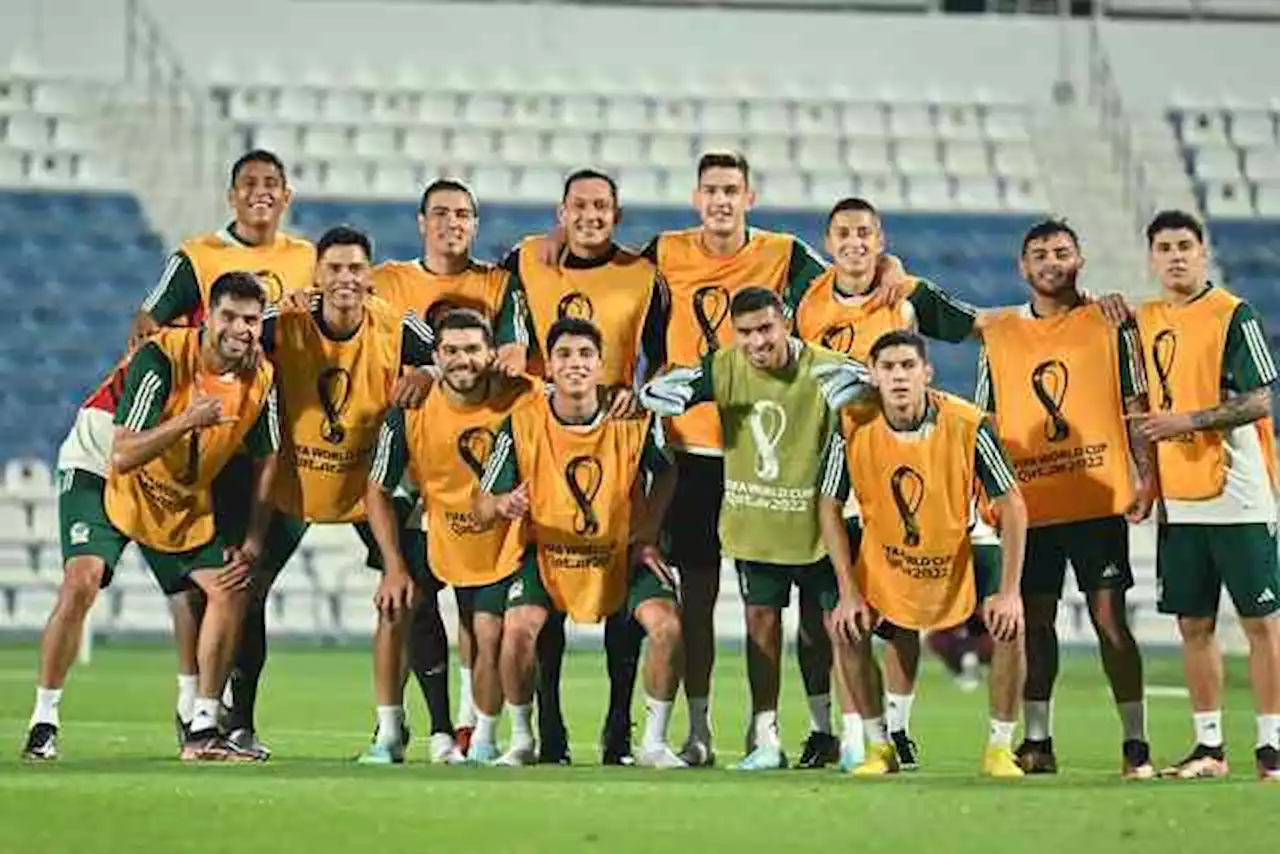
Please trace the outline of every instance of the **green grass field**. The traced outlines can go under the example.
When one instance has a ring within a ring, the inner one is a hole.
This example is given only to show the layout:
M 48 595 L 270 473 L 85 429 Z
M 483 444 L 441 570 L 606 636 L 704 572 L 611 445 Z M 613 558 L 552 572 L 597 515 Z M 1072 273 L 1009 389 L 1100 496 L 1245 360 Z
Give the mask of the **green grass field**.
M 351 851 L 406 844 L 463 852 L 854 850 L 975 852 L 1076 851 L 1274 851 L 1280 788 L 1259 784 L 1252 771 L 1253 718 L 1241 660 L 1231 662 L 1227 725 L 1235 772 L 1231 781 L 1126 783 L 1118 780 L 1118 723 L 1096 662 L 1087 655 L 1065 655 L 1055 720 L 1061 776 L 1006 782 L 986 781 L 975 772 L 987 729 L 983 693 L 963 694 L 931 661 L 916 703 L 913 728 L 923 751 L 923 770 L 884 781 L 858 781 L 835 772 L 784 771 L 749 775 L 722 770 L 663 772 L 597 767 L 594 743 L 607 695 L 602 653 L 574 652 L 566 663 L 564 694 L 577 767 L 500 769 L 433 767 L 424 763 L 420 737 L 405 767 L 361 768 L 351 761 L 372 731 L 368 651 L 276 647 L 261 699 L 260 728 L 277 755 L 264 766 L 184 766 L 177 761 L 172 732 L 173 653 L 160 646 L 102 646 L 91 666 L 73 672 L 63 703 L 62 760 L 49 766 L 25 767 L 17 758 L 30 710 L 36 649 L 26 644 L 0 646 L 0 718 L 9 743 L 0 757 L 0 852 Z M 721 656 L 715 711 L 722 767 L 738 757 L 746 718 L 745 666 L 739 653 Z M 1160 695 L 1150 699 L 1151 734 L 1157 761 L 1177 759 L 1190 744 L 1186 697 Z M 787 661 L 782 735 L 794 760 L 808 717 L 792 658 Z M 1181 682 L 1176 657 L 1149 658 L 1148 684 L 1174 687 Z M 418 696 L 410 709 L 410 724 L 427 720 Z M 684 736 L 684 720 L 677 717 L 672 740 Z

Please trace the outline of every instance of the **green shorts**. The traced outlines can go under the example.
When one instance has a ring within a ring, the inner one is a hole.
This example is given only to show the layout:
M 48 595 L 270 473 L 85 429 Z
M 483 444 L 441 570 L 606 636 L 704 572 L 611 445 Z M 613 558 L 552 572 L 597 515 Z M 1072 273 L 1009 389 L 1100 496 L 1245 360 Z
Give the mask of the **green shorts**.
M 550 611 L 556 610 L 539 572 L 534 549 L 526 549 L 518 571 L 507 578 L 490 586 L 504 585 L 506 589 L 505 608 L 509 609 L 524 605 L 534 605 Z M 630 568 L 626 605 L 627 612 L 633 612 L 646 601 L 660 599 L 675 602 L 677 598 L 676 591 L 664 583 L 659 577 L 646 567 L 634 566 Z M 490 609 L 488 613 L 502 613 Z
M 1023 596 L 1061 597 L 1068 561 L 1074 570 L 1077 587 L 1083 593 L 1111 589 L 1124 591 L 1132 587 L 1134 582 L 1130 561 L 1128 524 L 1121 515 L 1033 528 L 1027 530 L 1027 537 L 1022 587 Z
M 223 468 L 214 478 L 212 490 L 216 528 L 222 535 L 225 542 L 241 544 L 248 530 L 254 485 L 253 461 L 247 454 L 237 453 L 231 457 Z
M 839 600 L 838 584 L 830 559 L 824 558 L 811 564 L 788 565 L 742 560 L 734 560 L 741 595 L 745 605 L 783 609 L 789 606 L 791 588 L 793 584 L 799 589 L 802 597 L 815 599 L 824 614 L 834 610 Z
M 105 565 L 101 586 L 105 588 L 112 580 L 114 569 L 130 538 L 111 525 L 104 507 L 105 479 L 93 473 L 78 469 L 57 472 L 60 539 L 64 564 L 75 557 L 98 557 Z M 163 592 L 167 595 L 174 595 L 193 588 L 190 573 L 197 570 L 222 567 L 225 563 L 223 540 L 215 534 L 214 540 L 205 545 L 189 551 L 177 553 L 163 552 L 138 544 L 141 554 Z
M 1157 603 L 1159 612 L 1185 617 L 1211 617 L 1217 615 L 1221 589 L 1225 586 L 1240 617 L 1265 617 L 1280 610 L 1280 566 L 1274 526 L 1263 523 L 1220 525 L 1198 524 L 1161 524 L 1158 528 L 1157 553 Z

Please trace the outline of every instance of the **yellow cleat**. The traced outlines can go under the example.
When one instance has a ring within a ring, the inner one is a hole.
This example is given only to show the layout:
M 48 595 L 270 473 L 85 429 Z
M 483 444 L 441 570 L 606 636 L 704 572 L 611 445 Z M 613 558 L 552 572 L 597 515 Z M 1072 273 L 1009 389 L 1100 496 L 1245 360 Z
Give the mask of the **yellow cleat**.
M 862 764 L 854 768 L 850 773 L 857 777 L 874 777 L 897 773 L 899 769 L 897 753 L 892 743 L 885 743 L 869 745 L 866 756 Z
M 989 745 L 985 750 L 982 762 L 982 773 L 993 778 L 1004 779 L 1025 777 L 1025 772 L 1018 764 L 1011 749 L 1003 746 Z

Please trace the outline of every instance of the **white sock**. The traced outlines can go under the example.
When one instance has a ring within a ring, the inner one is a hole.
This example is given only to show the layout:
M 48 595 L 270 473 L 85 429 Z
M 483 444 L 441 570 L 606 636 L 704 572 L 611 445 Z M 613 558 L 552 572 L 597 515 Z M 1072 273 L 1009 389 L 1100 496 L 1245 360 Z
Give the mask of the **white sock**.
M 914 700 L 914 693 L 906 694 L 886 693 L 886 713 L 887 725 L 890 732 L 909 732 L 911 708 Z
M 513 749 L 519 747 L 532 747 L 534 740 L 531 725 L 532 704 L 515 705 L 508 703 L 506 707 L 511 718 L 511 745 Z
M 193 674 L 186 674 L 178 673 L 177 679 L 178 694 L 176 704 L 176 711 L 179 718 L 184 724 L 190 724 L 193 714 L 193 710 L 197 687 L 197 676 Z
M 458 710 L 456 716 L 457 726 L 462 727 L 470 726 L 474 727 L 477 722 L 478 713 L 474 704 L 473 685 L 473 672 L 471 668 L 465 667 L 459 667 L 460 683 L 460 694 Z
M 989 741 L 989 745 L 994 747 L 1011 748 L 1013 735 L 1016 725 L 1016 721 L 1000 721 L 992 718 L 990 722 Z
M 711 742 L 712 734 L 709 713 L 709 699 L 705 697 L 687 697 L 688 704 L 690 735 L 694 738 L 708 744 Z
M 1280 714 L 1264 714 L 1257 716 L 1257 747 L 1269 746 L 1280 749 Z
M 1213 711 L 1193 713 L 1193 721 L 1197 743 L 1209 747 L 1222 747 L 1224 743 L 1224 738 L 1222 730 L 1222 717 L 1221 710 L 1213 710 Z
M 841 740 L 842 745 L 854 745 L 861 746 L 864 742 L 863 720 L 858 713 L 846 713 L 842 715 L 843 728 Z
M 494 744 L 499 716 L 491 716 L 477 710 L 475 727 L 472 737 L 472 744 L 485 744 L 490 745 Z
M 754 723 L 755 743 L 758 746 L 777 747 L 781 744 L 778 729 L 777 710 L 766 710 L 758 712 L 754 715 Z
M 30 723 L 31 726 L 41 723 L 49 724 L 56 727 L 60 726 L 59 706 L 62 694 L 62 689 L 49 689 L 37 687 L 35 703 Z
M 1025 738 L 1030 741 L 1043 741 L 1052 737 L 1052 700 L 1044 701 L 1024 701 Z
M 889 737 L 889 733 L 886 722 L 884 717 L 862 718 L 864 733 L 867 743 L 871 745 L 878 745 L 888 743 Z
M 646 719 L 644 735 L 642 743 L 643 749 L 647 751 L 661 747 L 667 743 L 667 732 L 674 705 L 674 701 L 665 701 L 646 696 Z
M 832 706 L 830 694 L 808 695 L 808 704 L 811 718 L 810 723 L 811 732 L 832 734 Z
M 403 705 L 376 706 L 377 728 L 375 742 L 380 745 L 389 747 L 400 743 L 401 735 L 401 728 L 405 719 L 405 711 Z
M 193 701 L 193 712 L 190 729 L 194 733 L 201 733 L 216 730 L 220 702 L 217 698 L 197 697 Z
M 1147 741 L 1146 722 L 1146 704 L 1144 700 L 1130 702 L 1118 703 L 1117 708 L 1122 722 L 1123 736 L 1124 741 L 1136 740 Z

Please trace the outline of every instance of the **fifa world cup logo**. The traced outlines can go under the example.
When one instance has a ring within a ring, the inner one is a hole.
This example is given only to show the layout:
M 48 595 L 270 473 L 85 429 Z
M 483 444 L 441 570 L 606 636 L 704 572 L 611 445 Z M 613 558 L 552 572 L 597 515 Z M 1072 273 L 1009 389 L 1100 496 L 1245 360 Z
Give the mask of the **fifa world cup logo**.
M 903 527 L 903 542 L 910 547 L 918 547 L 921 542 L 921 532 L 917 514 L 924 497 L 925 488 L 923 477 L 911 467 L 903 465 L 895 469 L 890 477 L 890 486 L 895 506 Z
M 271 270 L 258 270 L 254 275 L 265 292 L 267 304 L 277 304 L 284 296 L 284 283 L 280 276 Z
M 482 427 L 470 427 L 460 433 L 456 441 L 457 451 L 461 459 L 478 480 L 482 477 L 487 462 L 492 452 L 495 440 L 492 431 Z
M 855 326 L 846 323 L 833 326 L 825 330 L 820 337 L 820 342 L 823 347 L 848 355 L 852 353 L 852 348 L 855 337 Z
M 1065 364 L 1057 360 L 1051 360 L 1040 363 L 1033 369 L 1031 380 L 1033 391 L 1037 399 L 1046 411 L 1044 434 L 1047 440 L 1052 443 L 1062 442 L 1070 436 L 1070 427 L 1063 414 L 1062 409 L 1069 382 L 1069 373 Z
M 1154 365 L 1161 396 L 1160 409 L 1164 411 L 1170 411 L 1175 407 L 1170 383 L 1176 352 L 1176 333 L 1171 329 L 1164 329 L 1154 337 L 1152 352 Z
M 719 348 L 718 332 L 728 315 L 730 303 L 728 292 L 722 286 L 712 285 L 699 288 L 692 294 L 692 308 L 701 337 L 700 354 L 705 355 Z
M 186 462 L 184 468 L 176 476 L 176 481 L 185 486 L 192 486 L 197 482 L 199 473 L 199 430 L 194 430 L 190 432 L 187 444 Z
M 761 400 L 754 404 L 748 418 L 748 423 L 756 452 L 755 475 L 763 481 L 774 481 L 780 476 L 780 463 L 777 450 L 787 426 L 787 417 L 786 412 L 781 405 L 771 400 Z
M 603 478 L 603 470 L 600 461 L 592 456 L 583 455 L 572 458 L 565 467 L 564 474 L 569 491 L 576 505 L 575 522 L 574 528 L 576 533 L 583 536 L 594 536 L 600 533 L 600 522 L 593 505 L 594 500 L 600 489 Z
M 332 367 L 321 372 L 317 380 L 317 392 L 324 418 L 324 424 L 321 429 L 321 438 L 332 444 L 340 444 L 346 439 L 346 429 L 340 420 L 350 402 L 351 388 L 351 378 L 349 372 L 339 367 Z
M 557 319 L 571 318 L 589 321 L 593 319 L 594 311 L 591 300 L 583 293 L 574 291 L 564 295 L 559 301 L 557 307 Z

